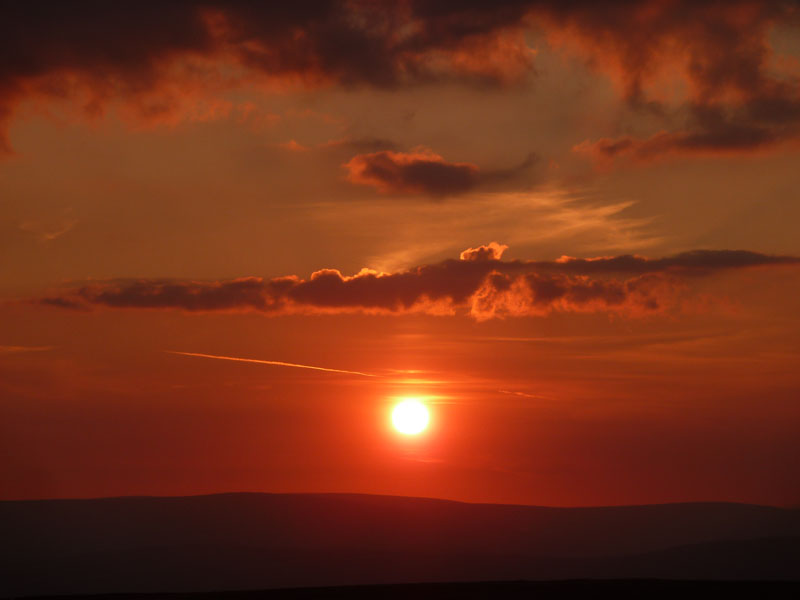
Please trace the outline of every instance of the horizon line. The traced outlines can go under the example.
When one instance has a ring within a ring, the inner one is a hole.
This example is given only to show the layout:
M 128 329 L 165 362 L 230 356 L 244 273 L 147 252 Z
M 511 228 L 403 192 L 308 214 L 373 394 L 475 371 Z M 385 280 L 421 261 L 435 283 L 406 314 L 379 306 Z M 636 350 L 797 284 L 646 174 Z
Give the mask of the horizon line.
M 524 504 L 508 502 L 483 502 L 424 496 L 359 492 L 279 492 L 257 491 L 224 491 L 204 493 L 173 495 L 134 494 L 128 495 L 31 498 L 0 499 L 0 503 L 11 502 L 87 501 L 138 499 L 170 500 L 200 498 L 216 496 L 258 495 L 265 496 L 366 496 L 380 498 L 391 498 L 411 500 L 422 500 L 484 506 L 502 506 L 565 510 L 623 508 L 634 508 L 685 505 L 716 504 L 748 506 L 784 510 L 800 510 L 800 506 L 792 505 L 777 505 L 729 500 L 696 500 L 619 504 L 573 505 Z

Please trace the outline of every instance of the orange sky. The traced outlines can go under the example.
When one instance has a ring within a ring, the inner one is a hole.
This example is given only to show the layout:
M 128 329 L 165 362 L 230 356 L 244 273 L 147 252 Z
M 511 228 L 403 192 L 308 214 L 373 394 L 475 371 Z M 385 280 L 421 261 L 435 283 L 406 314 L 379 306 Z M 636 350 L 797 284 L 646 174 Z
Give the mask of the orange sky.
M 365 492 L 546 505 L 588 505 L 717 500 L 800 505 L 800 402 L 800 260 L 797 152 L 800 133 L 798 10 L 791 2 L 725 2 L 559 3 L 313 3 L 283 8 L 214 2 L 155 5 L 70 3 L 49 8 L 17 4 L 1 25 L 0 129 L 0 499 L 244 491 Z M 403 437 L 390 428 L 392 403 L 409 396 L 422 398 L 431 409 L 431 426 L 419 437 Z M 264 363 L 212 359 L 208 356 L 246 358 Z

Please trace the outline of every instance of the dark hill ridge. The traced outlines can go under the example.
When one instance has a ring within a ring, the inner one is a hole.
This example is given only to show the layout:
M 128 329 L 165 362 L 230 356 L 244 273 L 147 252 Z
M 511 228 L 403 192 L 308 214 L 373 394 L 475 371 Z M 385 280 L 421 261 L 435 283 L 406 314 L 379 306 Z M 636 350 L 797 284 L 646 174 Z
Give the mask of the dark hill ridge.
M 80 500 L 0 501 L 0 595 L 29 594 L 184 591 L 436 581 L 640 577 L 749 579 L 800 579 L 800 510 L 740 504 L 702 503 L 590 508 L 562 508 L 477 504 L 418 498 L 340 494 L 224 494 L 205 496 L 166 498 L 141 497 Z
M 105 595 L 40 597 L 36 600 L 278 600 L 467 600 L 471 599 L 514 600 L 564 600 L 572 598 L 607 597 L 617 600 L 672 599 L 679 597 L 713 598 L 738 596 L 750 598 L 795 598 L 800 596 L 800 582 L 754 581 L 713 581 L 638 579 L 626 580 L 593 580 L 464 582 L 460 583 L 429 583 L 300 588 L 289 588 L 261 590 L 160 594 L 113 594 Z

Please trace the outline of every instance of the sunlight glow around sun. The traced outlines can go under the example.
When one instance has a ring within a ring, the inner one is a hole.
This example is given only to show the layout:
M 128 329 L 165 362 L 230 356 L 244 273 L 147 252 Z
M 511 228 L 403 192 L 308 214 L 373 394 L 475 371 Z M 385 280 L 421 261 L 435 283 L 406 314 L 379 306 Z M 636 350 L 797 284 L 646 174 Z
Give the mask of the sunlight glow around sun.
M 392 413 L 392 422 L 395 428 L 401 433 L 408 435 L 415 435 L 420 433 L 427 427 L 429 420 L 429 414 L 428 410 L 423 403 L 416 399 L 410 398 L 402 401 L 394 406 Z

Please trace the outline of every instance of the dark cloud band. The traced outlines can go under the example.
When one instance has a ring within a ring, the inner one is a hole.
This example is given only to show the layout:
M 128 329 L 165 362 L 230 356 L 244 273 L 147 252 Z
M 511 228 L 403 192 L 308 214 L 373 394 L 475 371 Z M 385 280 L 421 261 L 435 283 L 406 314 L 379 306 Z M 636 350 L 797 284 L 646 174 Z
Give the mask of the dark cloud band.
M 122 99 L 140 119 L 162 119 L 193 104 L 174 97 L 175 81 L 187 81 L 180 91 L 220 85 L 222 63 L 249 81 L 309 86 L 322 85 L 394 87 L 411 84 L 460 80 L 503 86 L 532 71 L 534 54 L 525 44 L 524 31 L 542 30 L 552 45 L 576 54 L 616 82 L 624 99 L 634 108 L 686 121 L 680 126 L 653 136 L 589 141 L 577 148 L 605 160 L 624 155 L 648 161 L 665 155 L 760 151 L 800 139 L 800 91 L 795 73 L 777 74 L 769 35 L 775 25 L 797 26 L 798 4 L 786 0 L 674 1 L 509 0 L 496 2 L 411 1 L 392 3 L 322 0 L 289 3 L 207 0 L 176 0 L 167 3 L 87 0 L 56 2 L 10 0 L 4 3 L 0 31 L 0 150 L 11 151 L 4 132 L 18 103 L 32 97 L 78 99 L 83 113 L 99 114 L 110 99 Z M 475 179 L 469 167 L 420 162 L 398 182 L 441 193 L 468 188 Z M 676 114 L 653 92 L 666 74 L 678 78 L 686 93 Z
M 395 194 L 419 194 L 437 197 L 451 196 L 466 193 L 480 186 L 503 183 L 509 181 L 535 164 L 537 156 L 530 154 L 520 165 L 507 169 L 483 171 L 475 164 L 459 162 L 449 162 L 439 155 L 425 148 L 419 148 L 411 152 L 382 151 L 354 156 L 350 161 L 343 165 L 348 172 L 347 179 L 354 184 L 371 186 L 384 193 Z
M 84 286 L 38 301 L 58 308 L 85 309 L 96 307 L 140 309 L 176 309 L 194 312 L 229 311 L 252 311 L 270 315 L 301 313 L 335 313 L 350 312 L 396 314 L 419 312 L 434 314 L 468 313 L 479 319 L 510 315 L 542 315 L 552 311 L 581 312 L 611 311 L 635 315 L 660 311 L 670 306 L 682 282 L 692 277 L 706 277 L 721 271 L 758 267 L 800 264 L 800 258 L 768 255 L 747 251 L 709 250 L 695 251 L 657 259 L 628 255 L 587 259 L 564 257 L 555 261 L 504 261 L 500 259 L 505 246 L 493 243 L 464 251 L 460 260 L 450 260 L 393 273 L 380 273 L 366 269 L 353 276 L 345 276 L 335 269 L 319 270 L 306 280 L 295 276 L 267 279 L 254 277 L 214 282 L 146 280 L 98 283 Z
M 5 132 L 15 105 L 27 97 L 79 98 L 85 112 L 100 113 L 109 99 L 124 99 L 142 119 L 153 118 L 176 108 L 174 98 L 164 98 L 164 84 L 183 78 L 195 85 L 216 86 L 222 74 L 212 66 L 214 61 L 240 67 L 250 80 L 302 85 L 368 85 L 387 88 L 419 81 L 463 79 L 497 83 L 529 69 L 532 60 L 521 34 L 512 32 L 526 11 L 524 4 L 512 3 L 488 6 L 422 2 L 384 3 L 320 0 L 284 3 L 237 0 L 174 0 L 167 3 L 87 0 L 60 2 L 4 0 L 0 33 L 0 150 L 11 151 Z M 495 44 L 501 36 L 508 51 L 476 61 L 469 58 L 484 55 L 484 49 Z M 175 69 L 175 62 L 193 63 L 187 74 Z M 207 82 L 201 82 L 203 69 L 211 69 Z M 147 101 L 152 92 L 159 96 L 156 102 Z

